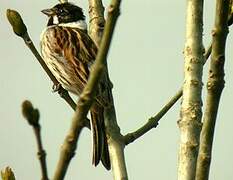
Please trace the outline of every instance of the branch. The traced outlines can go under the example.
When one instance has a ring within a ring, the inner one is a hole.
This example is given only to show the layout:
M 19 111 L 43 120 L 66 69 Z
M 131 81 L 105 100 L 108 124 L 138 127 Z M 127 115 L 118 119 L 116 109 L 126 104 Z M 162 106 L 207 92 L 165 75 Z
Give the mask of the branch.
M 202 105 L 201 93 L 202 91 L 202 77 L 203 65 L 204 61 L 202 40 L 203 28 L 203 0 L 187 0 L 186 32 L 186 40 L 184 52 L 185 60 L 185 65 L 184 69 L 185 73 L 183 88 L 183 98 L 181 106 L 180 116 L 180 120 L 178 122 L 181 134 L 180 143 L 179 153 L 178 174 L 178 180 L 195 180 L 196 164 L 198 152 L 199 138 L 201 129 Z
M 49 180 L 47 172 L 46 157 L 46 153 L 44 149 L 43 148 L 41 136 L 41 127 L 39 123 L 39 111 L 38 109 L 34 109 L 31 103 L 32 102 L 25 100 L 22 104 L 22 113 L 25 118 L 28 122 L 33 128 L 36 138 L 38 150 L 37 156 L 38 154 L 38 160 L 39 158 L 42 174 L 42 180 Z
M 99 47 L 103 34 L 105 22 L 104 15 L 104 8 L 101 0 L 89 0 L 89 18 L 90 16 L 89 25 L 89 34 L 90 36 L 94 41 L 98 47 Z
M 168 111 L 177 101 L 182 95 L 182 89 L 180 89 L 177 93 L 157 114 L 153 117 L 149 118 L 149 120 L 141 127 L 135 131 L 124 136 L 124 140 L 126 146 L 127 145 L 133 142 L 140 137 L 152 129 L 157 127 L 159 121 Z
M 105 117 L 104 115 L 106 129 L 108 137 L 108 143 L 111 163 L 113 171 L 114 179 L 117 180 L 119 179 L 124 180 L 128 179 L 124 155 L 124 146 L 125 148 L 124 140 L 120 132 L 120 129 L 117 123 L 115 111 L 114 103 L 112 95 L 112 92 L 110 92 L 111 100 L 111 106 L 105 109 Z M 90 26 L 90 35 L 99 47 L 100 41 L 101 43 L 100 49 L 103 44 L 107 43 L 108 38 L 104 38 L 108 36 L 110 40 L 112 32 L 113 31 L 112 27 L 114 27 L 118 16 L 119 12 L 120 1 L 115 0 L 112 1 L 108 11 L 108 17 L 105 25 L 103 39 L 102 39 L 104 19 L 104 8 L 101 0 L 89 0 L 89 4 Z M 106 75 L 108 79 L 108 70 L 106 70 Z
M 12 26 L 14 31 L 16 35 L 22 38 L 27 46 L 31 51 L 47 74 L 55 86 L 57 86 L 60 84 L 48 68 L 44 61 L 36 49 L 27 31 L 27 28 L 22 19 L 20 15 L 17 11 L 8 9 L 7 12 L 7 16 L 8 20 Z M 76 106 L 75 102 L 72 99 L 69 95 L 67 91 L 60 86 L 58 92 L 63 99 L 70 105 L 73 110 L 75 110 Z
M 85 121 L 84 121 L 87 114 L 89 108 L 91 104 L 92 103 L 87 101 L 89 100 L 90 101 L 89 97 L 84 97 L 86 96 L 82 95 L 79 100 L 77 106 L 77 108 L 73 116 L 71 126 L 69 131 L 65 139 L 61 148 L 59 160 L 56 168 L 55 171 L 53 180 L 60 180 L 64 179 L 64 178 L 70 162 L 72 158 L 75 154 L 75 149 L 76 151 L 78 139 L 82 130 L 85 125 Z
M 228 18 L 229 0 L 217 0 L 216 5 L 215 26 L 212 32 L 212 41 L 213 43 L 209 74 L 207 85 L 207 90 L 206 107 L 203 119 L 203 124 L 200 141 L 200 146 L 197 164 L 196 176 L 196 180 L 206 180 L 208 179 L 211 160 L 212 148 L 214 133 L 215 126 L 219 104 L 220 99 L 222 91 L 224 87 L 224 74 L 225 52 L 225 48 L 226 40 L 228 32 Z
M 106 22 L 106 26 L 101 44 L 96 59 L 94 63 L 87 83 L 78 101 L 76 110 L 72 120 L 72 124 L 67 136 L 66 137 L 62 147 L 58 164 L 55 173 L 53 180 L 59 180 L 63 179 L 65 175 L 70 162 L 75 153 L 76 148 L 78 139 L 81 131 L 84 120 L 94 100 L 97 87 L 102 74 L 106 69 L 106 60 L 111 40 L 117 17 L 115 13 L 116 8 L 118 9 L 120 3 L 117 3 L 112 5 L 109 11 L 109 17 Z

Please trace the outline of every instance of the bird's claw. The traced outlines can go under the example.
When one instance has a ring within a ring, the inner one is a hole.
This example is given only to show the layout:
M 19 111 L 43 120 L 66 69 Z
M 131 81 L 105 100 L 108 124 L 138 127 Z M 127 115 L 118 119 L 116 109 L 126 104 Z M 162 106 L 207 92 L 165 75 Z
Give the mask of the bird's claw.
M 52 89 L 52 91 L 53 93 L 58 92 L 60 91 L 62 87 L 60 83 L 56 84 L 53 84 Z
M 52 86 L 53 92 L 58 92 L 58 93 L 62 98 L 66 97 L 68 93 L 67 90 L 64 89 L 60 83 L 56 84 L 55 84 Z

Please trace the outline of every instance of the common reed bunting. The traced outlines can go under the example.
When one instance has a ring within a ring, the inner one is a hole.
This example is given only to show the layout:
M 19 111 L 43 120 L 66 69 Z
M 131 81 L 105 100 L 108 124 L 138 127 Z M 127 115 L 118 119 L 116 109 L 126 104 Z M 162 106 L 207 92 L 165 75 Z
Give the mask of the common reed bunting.
M 86 85 L 90 72 L 91 67 L 96 57 L 98 48 L 93 41 L 87 34 L 87 26 L 85 21 L 85 17 L 81 8 L 71 3 L 61 3 L 63 4 L 58 4 L 52 8 L 43 10 L 41 11 L 49 17 L 47 27 L 41 34 L 41 49 L 43 58 L 48 67 L 59 82 L 62 87 L 70 92 L 74 93 L 76 95 L 80 95 Z M 93 164 L 96 166 L 99 162 L 101 160 L 104 166 L 109 170 L 110 166 L 109 154 L 106 136 L 103 116 L 104 110 L 104 101 L 107 101 L 106 96 L 103 95 L 107 88 L 109 82 L 110 81 L 103 77 L 100 82 L 97 90 L 97 94 L 94 102 L 90 110 L 91 116 L 91 126 L 93 137 Z

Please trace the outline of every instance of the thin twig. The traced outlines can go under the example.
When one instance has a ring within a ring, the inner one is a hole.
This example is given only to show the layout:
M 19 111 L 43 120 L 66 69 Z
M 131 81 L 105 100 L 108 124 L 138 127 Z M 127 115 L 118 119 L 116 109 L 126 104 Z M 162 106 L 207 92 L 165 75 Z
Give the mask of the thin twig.
M 141 127 L 135 131 L 131 133 L 126 134 L 124 137 L 125 146 L 131 143 L 146 133 L 153 128 L 156 128 L 160 119 L 165 115 L 168 111 L 177 101 L 182 95 L 182 89 L 180 89 L 177 93 L 157 114 L 149 119 L 147 123 L 146 123 Z
M 33 126 L 33 128 L 36 138 L 37 143 L 38 151 L 37 155 L 40 162 L 42 174 L 43 174 L 42 179 L 43 180 L 48 180 L 46 160 L 46 152 L 43 147 L 42 143 L 41 134 L 41 126 L 38 124 L 37 126 Z
M 209 75 L 207 85 L 207 91 L 206 106 L 204 115 L 203 120 L 203 125 L 200 140 L 200 145 L 198 158 L 197 165 L 196 176 L 196 180 L 207 180 L 209 177 L 209 172 L 211 160 L 212 148 L 214 133 L 215 126 L 217 115 L 220 99 L 224 85 L 225 81 L 224 80 L 224 72 L 225 54 L 225 50 L 226 40 L 228 32 L 228 24 L 229 24 L 228 20 L 229 0 L 216 0 L 216 6 L 215 25 L 212 32 L 212 53 L 211 57 Z
M 42 143 L 41 134 L 41 127 L 39 123 L 39 111 L 38 109 L 34 109 L 31 103 L 32 102 L 25 100 L 22 104 L 22 113 L 25 118 L 32 127 L 34 131 L 36 138 L 37 145 L 38 151 L 38 153 L 37 153 L 41 168 L 42 176 L 42 180 L 49 180 L 47 171 L 46 156 L 46 152 L 43 147 Z

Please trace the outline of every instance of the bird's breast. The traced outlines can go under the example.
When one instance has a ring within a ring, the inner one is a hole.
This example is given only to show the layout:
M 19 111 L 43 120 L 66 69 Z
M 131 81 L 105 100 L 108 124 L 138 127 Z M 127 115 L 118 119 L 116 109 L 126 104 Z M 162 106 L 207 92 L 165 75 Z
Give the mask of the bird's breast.
M 52 26 L 43 31 L 41 35 L 41 50 L 42 56 L 46 64 L 50 70 L 62 86 L 67 90 L 75 94 L 79 95 L 82 91 L 84 87 L 83 83 L 81 82 L 79 77 L 77 75 L 76 69 L 75 67 L 76 65 L 70 61 L 70 56 L 69 58 L 65 57 L 67 56 L 66 50 L 67 51 L 70 49 L 71 52 L 73 47 L 69 47 L 70 43 L 66 42 L 70 39 L 68 36 L 69 35 L 65 30 L 64 32 L 62 27 L 54 26 L 55 27 Z

